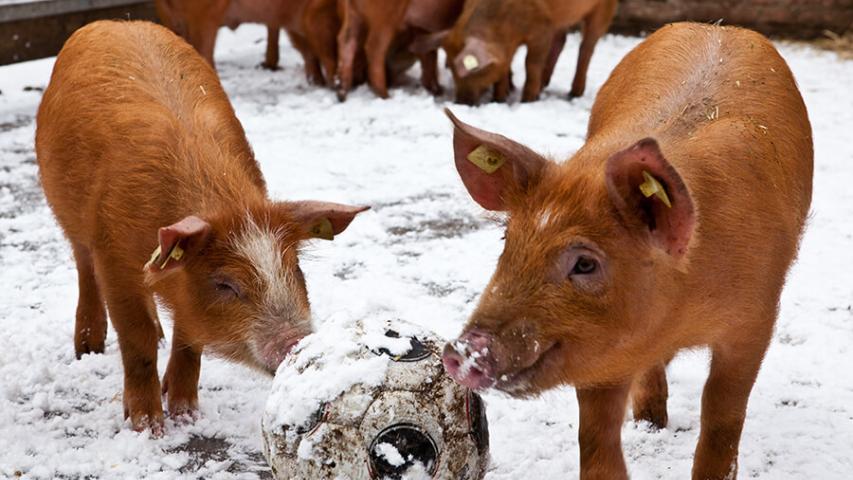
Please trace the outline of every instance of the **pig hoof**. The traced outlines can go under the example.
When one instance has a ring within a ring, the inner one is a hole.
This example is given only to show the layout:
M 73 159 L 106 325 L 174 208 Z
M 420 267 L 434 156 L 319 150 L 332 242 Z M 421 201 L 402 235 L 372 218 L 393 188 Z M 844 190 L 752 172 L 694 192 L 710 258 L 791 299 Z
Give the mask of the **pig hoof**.
M 339 102 L 345 102 L 347 98 L 347 91 L 342 89 L 338 89 L 336 94 Z
M 104 342 L 91 342 L 84 340 L 75 345 L 75 349 L 76 359 L 80 360 L 84 354 L 100 354 L 104 353 Z
M 568 99 L 571 100 L 578 98 L 583 96 L 583 91 L 577 92 L 576 92 L 573 90 L 569 92 Z
M 169 416 L 177 425 L 190 425 L 200 418 L 199 411 L 195 407 L 185 404 L 178 406 L 169 406 Z
M 639 422 L 644 421 L 649 423 L 654 430 L 660 430 L 665 428 L 668 422 L 668 418 L 666 410 L 654 409 L 642 409 L 634 413 L 634 421 Z
M 277 71 L 281 68 L 277 65 L 273 65 L 266 62 L 262 62 L 259 66 L 264 69 L 271 71 Z
M 442 86 L 437 84 L 433 85 L 424 85 L 424 88 L 433 95 L 435 96 L 439 96 L 443 94 L 444 90 Z
M 143 415 L 132 422 L 133 430 L 137 432 L 142 432 L 149 431 L 151 438 L 162 438 L 165 432 L 163 415 L 157 416 L 153 416 Z

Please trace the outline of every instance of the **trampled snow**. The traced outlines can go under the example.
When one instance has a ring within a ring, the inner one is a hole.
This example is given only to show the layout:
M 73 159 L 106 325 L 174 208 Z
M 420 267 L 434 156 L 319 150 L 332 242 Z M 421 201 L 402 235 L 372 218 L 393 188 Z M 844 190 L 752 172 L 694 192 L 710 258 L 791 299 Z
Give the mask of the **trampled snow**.
M 592 61 L 586 96 L 571 102 L 564 100 L 573 74 L 579 36 L 571 35 L 552 82 L 539 103 L 519 105 L 516 92 L 510 105 L 486 104 L 476 109 L 450 104 L 448 95 L 436 100 L 417 87 L 416 71 L 383 102 L 362 86 L 340 105 L 331 91 L 306 85 L 298 55 L 283 41 L 283 71 L 271 72 L 255 68 L 262 59 L 266 30 L 259 26 L 243 26 L 234 33 L 222 30 L 217 52 L 219 70 L 276 199 L 314 198 L 374 206 L 333 242 L 315 242 L 302 260 L 317 323 L 341 316 L 400 317 L 452 339 L 459 331 L 488 280 L 501 249 L 501 227 L 469 199 L 453 167 L 450 124 L 441 111 L 447 104 L 465 121 L 512 137 L 562 159 L 581 146 L 593 96 L 617 61 L 640 39 L 609 35 L 600 42 Z M 159 440 L 131 431 L 122 418 L 122 370 L 114 331 L 109 334 L 106 354 L 74 359 L 72 339 L 77 289 L 72 255 L 40 192 L 33 152 L 33 117 L 52 65 L 51 59 L 0 67 L 0 339 L 0 477 L 51 478 L 266 478 L 270 475 L 261 455 L 260 423 L 271 382 L 243 367 L 213 358 L 204 358 L 200 383 L 201 418 L 192 425 L 167 424 L 167 436 Z M 847 479 L 853 470 L 853 243 L 853 62 L 807 48 L 781 45 L 806 99 L 814 131 L 816 159 L 813 213 L 798 262 L 790 275 L 773 341 L 753 392 L 740 450 L 740 477 Z M 577 404 L 572 389 L 564 388 L 531 400 L 517 400 L 491 393 L 486 395 L 493 457 L 488 480 L 576 478 L 578 473 Z M 623 427 L 624 450 L 633 479 L 680 479 L 688 477 L 699 429 L 700 394 L 707 371 L 706 351 L 682 353 L 670 366 L 669 428 L 656 432 L 627 420 Z M 523 80 L 523 56 L 514 63 L 517 85 Z M 160 373 L 166 367 L 168 344 L 159 350 Z

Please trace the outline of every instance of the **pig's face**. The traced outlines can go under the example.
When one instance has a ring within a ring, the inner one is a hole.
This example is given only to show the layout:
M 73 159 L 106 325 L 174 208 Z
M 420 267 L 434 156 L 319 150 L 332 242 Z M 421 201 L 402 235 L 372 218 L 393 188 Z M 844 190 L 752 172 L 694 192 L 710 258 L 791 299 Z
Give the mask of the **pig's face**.
M 478 104 L 483 95 L 497 83 L 509 76 L 509 61 L 504 51 L 496 44 L 473 36 L 469 36 L 461 42 L 454 37 L 449 37 L 445 44 L 448 65 L 454 77 L 457 103 L 472 105 Z
M 460 338 L 446 346 L 443 359 L 447 371 L 460 383 L 474 389 L 494 387 L 522 397 L 562 384 L 591 385 L 621 380 L 624 359 L 650 338 L 660 295 L 655 282 L 662 269 L 670 269 L 685 252 L 694 226 L 692 199 L 677 173 L 664 159 L 653 140 L 643 140 L 605 159 L 595 159 L 595 153 L 582 152 L 565 165 L 557 165 L 509 139 L 467 126 L 455 119 L 456 165 L 470 194 L 485 208 L 507 212 L 506 242 L 495 272 Z M 645 183 L 644 170 L 657 180 L 671 206 L 666 206 L 662 196 L 645 196 L 639 187 Z M 588 168 L 573 168 L 576 161 Z
M 309 304 L 304 276 L 299 266 L 298 253 L 301 243 L 312 237 L 330 238 L 342 231 L 362 208 L 315 202 L 298 202 L 218 215 L 204 220 L 197 217 L 188 217 L 173 225 L 160 229 L 160 255 L 145 267 L 147 280 L 182 320 L 177 326 L 184 341 L 209 346 L 212 352 L 270 373 L 274 372 L 278 365 L 297 342 L 312 330 Z M 184 252 L 177 258 L 170 258 L 168 253 L 175 245 Z

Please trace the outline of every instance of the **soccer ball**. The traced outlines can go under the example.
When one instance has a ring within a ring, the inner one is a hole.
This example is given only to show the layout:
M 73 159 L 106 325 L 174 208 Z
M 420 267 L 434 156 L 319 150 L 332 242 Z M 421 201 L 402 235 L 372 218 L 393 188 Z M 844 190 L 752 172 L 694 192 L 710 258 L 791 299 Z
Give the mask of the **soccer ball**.
M 355 322 L 337 321 L 303 340 L 278 369 L 262 422 L 265 455 L 276 478 L 282 480 L 322 480 L 435 479 L 478 480 L 484 477 L 489 458 L 488 426 L 483 402 L 477 394 L 453 382 L 445 373 L 440 358 L 442 342 L 431 334 L 403 322 Z

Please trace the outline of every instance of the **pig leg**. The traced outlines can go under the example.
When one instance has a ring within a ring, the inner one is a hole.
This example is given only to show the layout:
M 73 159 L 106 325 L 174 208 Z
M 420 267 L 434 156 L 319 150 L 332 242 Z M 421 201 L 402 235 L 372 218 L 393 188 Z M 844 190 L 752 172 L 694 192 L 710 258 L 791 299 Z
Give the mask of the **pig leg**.
M 308 33 L 307 37 L 312 49 L 318 57 L 323 69 L 327 87 L 332 87 L 336 78 L 337 62 L 337 41 L 336 36 L 340 28 L 337 21 L 337 16 L 324 11 L 313 8 L 306 12 L 304 22 Z
M 313 52 L 308 41 L 301 35 L 290 32 L 288 32 L 289 37 L 293 45 L 301 54 L 303 58 L 306 77 L 309 83 L 313 85 L 324 85 L 325 81 L 319 61 L 317 57 Z
M 522 94 L 522 102 L 529 102 L 536 101 L 540 96 L 542 89 L 543 74 L 550 49 L 552 36 L 547 34 L 539 38 L 532 41 L 528 44 L 528 51 L 526 61 L 526 68 L 527 76 Z
M 191 420 L 195 417 L 198 407 L 198 386 L 202 349 L 188 341 L 187 336 L 176 327 L 173 332 L 172 352 L 167 366 L 162 385 L 162 392 L 167 396 L 168 412 L 173 418 Z
M 189 43 L 200 53 L 202 57 L 206 59 L 211 66 L 215 67 L 213 56 L 217 33 L 221 22 L 214 21 L 207 19 L 190 22 L 188 26 L 189 36 Z
M 345 101 L 348 93 L 352 88 L 353 84 L 354 66 L 359 49 L 360 40 L 363 30 L 363 25 L 361 21 L 352 11 L 351 7 L 347 7 L 343 25 L 338 36 L 338 50 L 339 56 L 338 60 L 337 75 L 335 79 L 338 101 Z
M 571 89 L 569 94 L 569 98 L 574 98 L 582 96 L 585 90 L 587 73 L 590 61 L 598 39 L 607 31 L 614 14 L 616 6 L 616 0 L 600 1 L 598 5 L 584 20 L 582 30 L 582 38 L 579 50 L 577 66 Z
M 736 478 L 738 449 L 749 396 L 771 337 L 772 321 L 769 328 L 759 334 L 751 333 L 745 336 L 751 341 L 734 342 L 713 346 L 710 372 L 703 391 L 700 435 L 694 458 L 692 477 L 696 479 L 714 479 Z
M 365 52 L 367 57 L 368 67 L 368 77 L 370 86 L 379 97 L 385 99 L 389 97 L 387 88 L 386 67 L 386 60 L 388 51 L 394 36 L 394 31 L 390 28 L 381 28 L 377 27 L 370 30 L 365 43 Z
M 501 79 L 501 80 L 494 85 L 493 94 L 493 102 L 503 103 L 507 101 L 512 85 L 511 78 L 511 72 L 510 72 Z
M 567 31 L 561 30 L 554 35 L 554 37 L 549 54 L 547 63 L 543 75 L 543 83 L 546 88 L 549 85 L 557 62 L 566 42 Z
M 280 27 L 277 25 L 267 25 L 268 33 L 267 47 L 266 51 L 265 60 L 262 64 L 262 67 L 273 71 L 278 69 L 279 59 L 279 47 Z
M 419 58 L 422 70 L 421 81 L 423 87 L 428 91 L 434 95 L 438 95 L 442 94 L 443 90 L 438 80 L 437 51 L 433 50 L 419 56 Z
M 98 260 L 97 269 L 98 278 L 106 279 L 102 285 L 111 320 L 117 333 L 124 369 L 124 402 L 125 418 L 130 418 L 133 428 L 138 431 L 150 428 L 152 433 L 157 436 L 162 434 L 163 416 L 160 384 L 157 369 L 157 359 L 158 333 L 155 319 L 150 314 L 151 297 L 148 292 L 139 290 L 142 281 L 138 276 L 128 272 L 112 272 L 116 275 L 106 276 L 107 271 L 102 265 L 112 265 L 116 262 Z
M 621 448 L 621 428 L 624 417 L 630 384 L 600 388 L 577 389 L 576 393 L 578 398 L 580 418 L 579 431 L 579 439 L 581 466 L 581 480 L 600 480 L 627 479 L 628 475 Z
M 93 261 L 88 249 L 78 244 L 72 244 L 78 272 L 78 288 L 79 294 L 76 317 L 74 340 L 75 352 L 77 359 L 81 358 L 83 354 L 94 353 L 103 353 L 107 329 L 106 311 L 99 287 L 96 280 Z
M 667 413 L 667 404 L 668 390 L 666 377 L 665 364 L 661 363 L 638 376 L 633 383 L 631 391 L 631 398 L 633 414 L 635 421 L 647 421 L 658 429 L 666 428 L 668 418 Z

